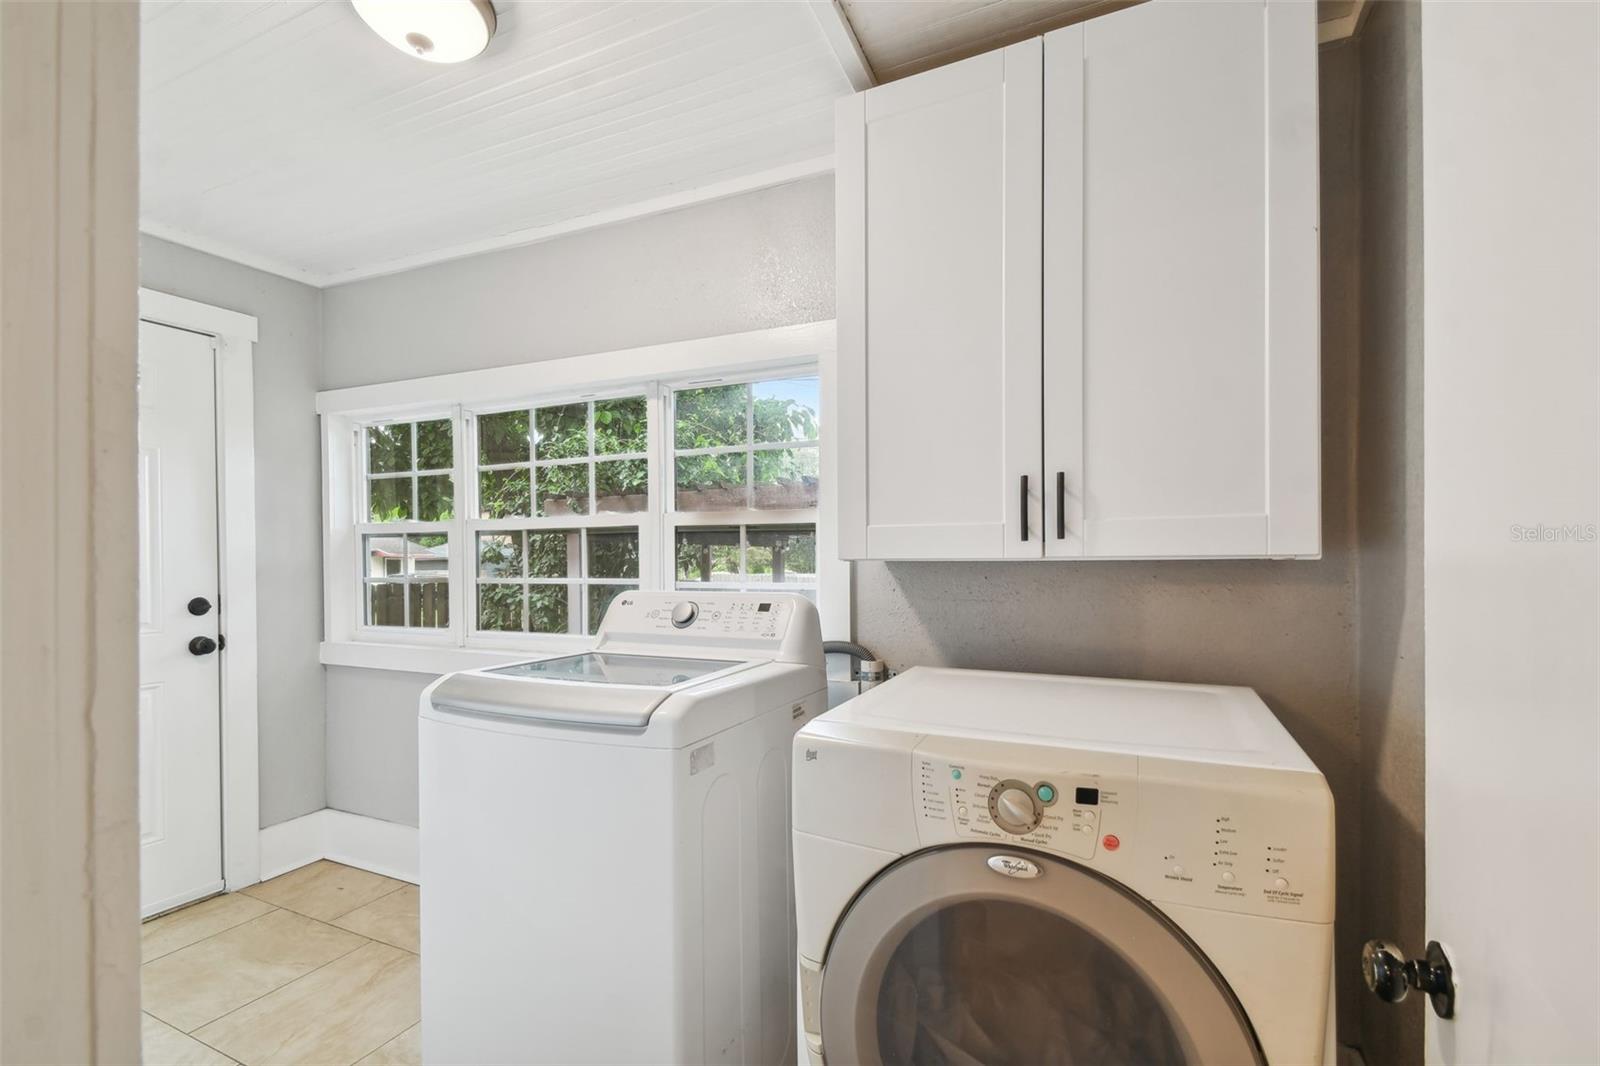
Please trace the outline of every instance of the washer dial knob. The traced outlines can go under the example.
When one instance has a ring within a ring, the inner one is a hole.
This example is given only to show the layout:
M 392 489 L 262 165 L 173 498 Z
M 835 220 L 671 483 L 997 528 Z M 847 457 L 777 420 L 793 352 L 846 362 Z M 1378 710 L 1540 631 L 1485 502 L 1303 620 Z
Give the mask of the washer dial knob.
M 686 628 L 694 623 L 699 614 L 698 605 L 692 601 L 683 601 L 676 604 L 671 610 L 671 623 L 676 628 Z
M 997 784 L 991 791 L 988 804 L 991 817 L 997 826 L 1006 832 L 1016 835 L 1026 834 L 1039 826 L 1042 815 L 1042 809 L 1035 799 L 1028 785 L 1018 780 L 1006 780 Z

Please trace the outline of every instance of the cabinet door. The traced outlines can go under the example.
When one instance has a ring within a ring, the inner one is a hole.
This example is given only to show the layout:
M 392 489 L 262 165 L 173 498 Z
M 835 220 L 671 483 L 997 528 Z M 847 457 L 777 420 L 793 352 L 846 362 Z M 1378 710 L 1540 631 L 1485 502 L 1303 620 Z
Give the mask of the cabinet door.
M 1078 484 L 1068 483 L 1070 514 L 1081 519 L 1082 553 L 1101 557 L 1305 556 L 1320 552 L 1319 453 L 1316 41 L 1313 4 L 1153 1 L 1052 34 L 1046 40 L 1046 248 L 1045 431 L 1046 477 L 1077 469 Z
M 840 102 L 837 129 L 840 552 L 844 558 L 971 559 L 1041 556 L 1041 359 L 1042 42 L 1037 39 L 878 88 Z

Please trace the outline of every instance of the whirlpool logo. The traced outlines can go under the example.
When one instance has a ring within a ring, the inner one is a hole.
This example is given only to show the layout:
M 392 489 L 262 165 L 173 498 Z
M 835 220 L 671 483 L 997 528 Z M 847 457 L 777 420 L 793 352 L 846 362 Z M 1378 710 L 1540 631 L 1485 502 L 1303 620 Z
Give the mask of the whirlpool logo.
M 1035 878 L 1041 875 L 1041 869 L 1034 863 L 1026 859 L 1014 856 L 1002 855 L 994 855 L 987 860 L 987 864 L 990 869 L 1007 877 L 1020 878 Z

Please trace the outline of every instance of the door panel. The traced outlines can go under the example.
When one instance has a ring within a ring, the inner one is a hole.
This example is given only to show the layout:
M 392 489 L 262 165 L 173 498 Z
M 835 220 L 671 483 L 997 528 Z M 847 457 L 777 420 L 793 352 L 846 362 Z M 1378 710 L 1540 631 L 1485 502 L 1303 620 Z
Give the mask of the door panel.
M 1282 28 L 1313 30 L 1309 6 L 1219 2 L 1152 2 L 1047 36 L 1047 184 L 1045 451 L 1051 476 L 1080 460 L 1084 552 L 1099 557 L 1313 554 L 1317 551 L 1316 270 L 1314 44 Z M 1277 538 L 1269 528 L 1281 518 L 1300 530 L 1310 513 L 1310 538 Z M 1277 491 L 1279 458 L 1301 487 L 1295 500 Z M 1311 100 L 1292 93 L 1288 115 L 1270 97 L 1310 84 Z M 1082 420 L 1056 417 L 1079 398 Z
M 828 1060 L 869 1064 L 1007 1062 L 1260 1063 L 1263 1056 L 1242 1010 L 1227 986 L 1187 938 L 1147 904 L 1105 878 L 1045 854 L 964 845 L 918 853 L 882 872 L 853 902 L 838 926 L 822 971 L 821 1037 Z
M 1039 464 L 1042 46 L 1035 40 L 870 91 L 840 106 L 840 308 L 842 465 L 864 467 L 864 474 L 841 480 L 842 550 L 849 557 L 958 558 L 1038 557 L 1041 553 Z
M 145 914 L 153 913 L 221 889 L 220 708 L 219 652 L 193 655 L 189 642 L 200 636 L 216 642 L 218 571 L 214 356 L 211 338 L 146 322 L 140 325 L 138 500 L 141 686 L 139 703 L 140 767 L 141 904 Z M 188 604 L 199 596 L 210 603 L 205 614 L 192 614 Z

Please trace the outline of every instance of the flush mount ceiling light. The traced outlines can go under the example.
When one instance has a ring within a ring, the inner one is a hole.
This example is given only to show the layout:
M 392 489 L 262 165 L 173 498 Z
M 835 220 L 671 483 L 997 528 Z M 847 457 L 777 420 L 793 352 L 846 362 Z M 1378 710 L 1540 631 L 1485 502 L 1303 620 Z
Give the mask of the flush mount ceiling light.
M 356 12 L 380 37 L 401 51 L 430 62 L 453 63 L 473 58 L 486 48 L 496 29 L 496 16 L 489 0 L 350 0 Z

